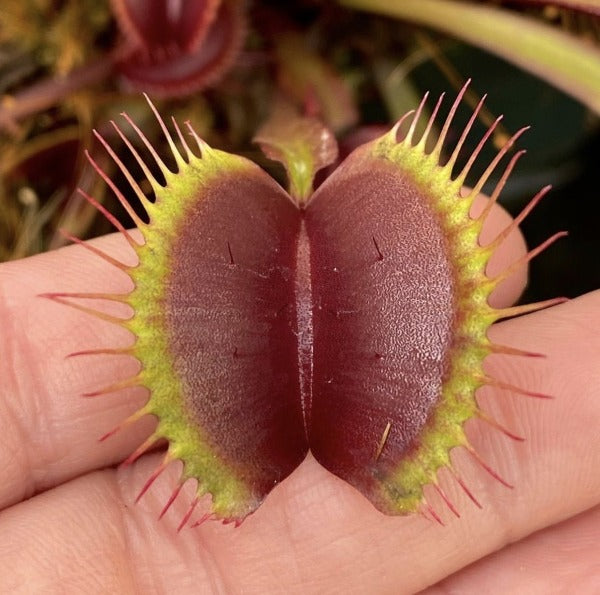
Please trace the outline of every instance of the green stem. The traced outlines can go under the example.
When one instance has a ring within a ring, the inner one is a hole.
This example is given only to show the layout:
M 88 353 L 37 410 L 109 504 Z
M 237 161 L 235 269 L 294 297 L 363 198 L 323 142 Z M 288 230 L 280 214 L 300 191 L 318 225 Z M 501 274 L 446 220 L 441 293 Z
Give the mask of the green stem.
M 343 5 L 407 20 L 439 30 L 496 54 L 548 81 L 585 104 L 595 112 L 600 114 L 600 50 L 591 43 L 587 43 L 540 21 L 501 9 L 453 0 L 337 0 Z

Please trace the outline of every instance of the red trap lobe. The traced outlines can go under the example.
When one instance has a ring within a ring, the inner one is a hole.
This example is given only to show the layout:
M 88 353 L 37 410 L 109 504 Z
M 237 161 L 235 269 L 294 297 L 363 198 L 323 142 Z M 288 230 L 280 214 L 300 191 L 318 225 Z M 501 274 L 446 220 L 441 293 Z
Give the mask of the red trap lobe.
M 314 321 L 314 364 L 313 413 L 310 429 L 310 444 L 315 457 L 327 468 L 367 493 L 374 490 L 374 483 L 386 468 L 395 467 L 399 458 L 413 448 L 440 395 L 452 338 L 455 309 L 453 272 L 443 231 L 425 196 L 389 162 L 363 158 L 359 150 L 317 191 L 307 210 L 307 226 L 311 249 Z
M 281 188 L 265 176 L 249 174 L 240 180 L 225 174 L 208 189 L 187 215 L 172 251 L 172 269 L 169 275 L 166 304 L 169 344 L 176 372 L 183 381 L 185 406 L 193 422 L 203 428 L 215 450 L 245 483 L 251 484 L 254 491 L 264 495 L 300 463 L 307 451 L 300 401 L 294 288 L 295 248 L 300 226 L 299 212 Z

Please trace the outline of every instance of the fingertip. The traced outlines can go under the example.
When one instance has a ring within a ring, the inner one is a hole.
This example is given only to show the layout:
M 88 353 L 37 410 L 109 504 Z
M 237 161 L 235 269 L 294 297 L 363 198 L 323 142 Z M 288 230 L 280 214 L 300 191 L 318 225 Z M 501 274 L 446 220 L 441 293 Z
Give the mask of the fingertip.
M 509 266 L 527 253 L 527 247 L 525 239 L 520 229 L 515 228 L 500 245 L 495 251 L 491 257 L 486 268 L 487 277 L 493 278 L 499 275 Z M 516 302 L 526 287 L 528 279 L 528 266 L 525 264 L 500 283 L 490 296 L 489 302 L 492 307 L 497 308 L 508 306 Z M 480 236 L 480 244 L 484 246 L 489 244 L 505 229 L 513 222 L 512 216 L 500 205 L 495 203 L 490 211 L 484 222 Z M 479 195 L 474 202 L 471 212 L 471 217 L 477 217 L 484 209 L 490 198 L 484 195 Z

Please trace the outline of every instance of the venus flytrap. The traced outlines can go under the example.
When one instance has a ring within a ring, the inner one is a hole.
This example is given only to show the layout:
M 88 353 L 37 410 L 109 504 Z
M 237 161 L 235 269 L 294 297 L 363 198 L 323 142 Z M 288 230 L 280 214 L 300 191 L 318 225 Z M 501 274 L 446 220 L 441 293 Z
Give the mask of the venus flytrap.
M 109 319 L 130 330 L 137 339 L 132 347 L 85 351 L 79 355 L 128 354 L 141 362 L 139 373 L 88 395 L 94 396 L 141 384 L 151 394 L 146 404 L 108 435 L 148 414 L 159 419 L 155 430 L 125 462 L 132 462 L 162 438 L 169 443 L 161 463 L 146 483 L 140 497 L 171 461 L 182 460 L 183 472 L 163 515 L 187 479 L 197 479 L 196 496 L 179 528 L 185 526 L 202 494 L 212 495 L 211 517 L 237 524 L 255 510 L 267 495 L 303 461 L 309 450 L 326 469 L 352 484 L 386 515 L 420 513 L 442 521 L 423 493 L 430 484 L 455 514 L 459 513 L 437 481 L 440 470 L 446 467 L 474 502 L 478 503 L 450 459 L 453 448 L 465 448 L 492 476 L 509 485 L 485 463 L 470 444 L 463 425 L 476 417 L 517 440 L 522 439 L 480 410 L 474 395 L 479 386 L 492 385 L 532 397 L 547 397 L 486 376 L 482 363 L 489 353 L 530 357 L 538 355 L 490 342 L 486 330 L 497 320 L 557 304 L 561 299 L 497 310 L 488 304 L 490 294 L 506 275 L 490 279 L 484 271 L 496 249 L 548 190 L 542 189 L 520 216 L 488 246 L 479 246 L 480 230 L 522 151 L 509 160 L 489 203 L 478 218 L 468 216 L 474 199 L 523 131 L 517 132 L 504 146 L 469 193 L 460 194 L 466 175 L 497 123 L 491 126 L 462 171 L 454 178 L 454 164 L 481 104 L 454 148 L 448 152 L 448 132 L 463 95 L 463 87 L 436 139 L 431 139 L 442 99 L 438 101 L 421 138 L 415 138 L 423 103 L 383 136 L 358 148 L 313 192 L 314 173 L 332 162 L 337 154 L 334 137 L 313 118 L 274 119 L 261 130 L 257 139 L 269 157 L 280 160 L 290 174 L 291 195 L 252 162 L 210 147 L 191 130 L 185 135 L 174 120 L 175 139 L 152 105 L 177 166 L 171 171 L 132 121 L 126 118 L 155 161 L 151 167 L 115 123 L 115 128 L 146 176 L 156 200 L 150 200 L 108 144 L 100 138 L 147 213 L 147 221 L 138 215 L 116 184 L 91 161 L 140 229 L 142 240 L 136 239 L 90 196 L 86 197 L 116 225 L 137 255 L 139 263 L 130 267 L 93 248 L 96 254 L 129 274 L 135 288 L 127 295 L 47 293 L 47 297 L 95 313 L 73 299 L 88 298 L 123 301 L 132 307 L 132 317 Z M 557 234 L 515 264 L 521 266 L 563 234 Z M 160 183 L 151 171 L 157 166 L 166 182 Z

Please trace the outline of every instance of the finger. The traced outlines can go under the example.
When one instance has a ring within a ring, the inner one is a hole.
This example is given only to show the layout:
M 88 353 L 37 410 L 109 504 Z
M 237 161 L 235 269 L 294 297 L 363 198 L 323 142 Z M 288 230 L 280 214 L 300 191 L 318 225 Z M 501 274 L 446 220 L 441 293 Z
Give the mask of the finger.
M 484 507 L 478 510 L 453 483 L 441 482 L 461 513 L 460 520 L 441 510 L 441 501 L 433 502 L 447 526 L 440 527 L 417 516 L 393 518 L 380 515 L 357 491 L 320 468 L 311 457 L 269 496 L 263 506 L 237 530 L 211 522 L 177 535 L 175 529 L 190 502 L 191 493 L 181 494 L 163 521 L 155 521 L 174 485 L 178 470 L 169 468 L 135 508 L 130 504 L 159 458 L 156 454 L 144 458 L 131 470 L 99 473 L 77 480 L 7 510 L 0 517 L 0 534 L 11 537 L 0 543 L 0 560 L 12 576 L 26 565 L 31 574 L 32 545 L 46 556 L 41 576 L 50 568 L 57 569 L 55 576 L 73 576 L 76 561 L 64 558 L 55 533 L 43 520 L 74 518 L 60 537 L 76 555 L 88 556 L 91 533 L 97 548 L 104 548 L 105 540 L 126 543 L 132 571 L 147 591 L 162 572 L 165 583 L 172 591 L 277 592 L 373 592 L 412 593 L 430 585 L 500 548 L 597 505 L 600 497 L 600 437 L 597 431 L 600 420 L 600 366 L 600 291 L 551 310 L 509 321 L 495 328 L 495 338 L 533 350 L 545 349 L 550 357 L 535 362 L 502 356 L 493 365 L 504 380 L 557 395 L 555 401 L 533 401 L 501 391 L 484 397 L 495 402 L 503 421 L 529 437 L 525 443 L 514 444 L 489 432 L 468 431 L 483 458 L 514 482 L 516 488 L 512 491 L 461 461 L 461 473 Z M 33 543 L 28 527 L 42 527 Z M 82 569 L 93 562 L 84 557 Z
M 541 531 L 488 557 L 449 577 L 437 585 L 425 591 L 422 595 L 441 595 L 449 593 L 485 593 L 489 595 L 511 593 L 545 594 L 550 593 L 596 593 L 600 582 L 600 560 L 598 556 L 598 545 L 600 541 L 600 506 L 569 520 Z
M 78 245 L 23 260 L 0 265 L 0 314 L 1 326 L 0 389 L 0 418 L 2 425 L 0 436 L 0 464 L 3 480 L 0 484 L 0 508 L 57 484 L 89 469 L 106 466 L 121 460 L 124 452 L 131 451 L 149 431 L 150 420 L 141 420 L 135 428 L 104 443 L 98 443 L 99 438 L 140 406 L 146 398 L 144 389 L 133 389 L 95 399 L 80 397 L 83 393 L 109 384 L 132 374 L 139 366 L 133 359 L 122 356 L 87 356 L 68 358 L 68 354 L 84 349 L 125 346 L 133 340 L 124 329 L 40 297 L 39 293 L 55 291 L 106 291 L 122 292 L 130 290 L 131 282 L 125 274 Z M 133 265 L 132 251 L 120 235 L 116 234 L 92 242 L 92 244 Z
M 145 389 L 135 388 L 92 399 L 80 398 L 83 393 L 103 388 L 132 374 L 138 364 L 130 358 L 119 356 L 85 356 L 65 359 L 69 353 L 87 349 L 125 346 L 133 340 L 124 329 L 37 296 L 45 292 L 125 292 L 131 289 L 131 282 L 125 274 L 80 246 L 68 248 L 0 266 L 0 315 L 5 322 L 2 332 L 6 355 L 0 359 L 0 418 L 8 421 L 0 439 L 0 464 L 4 478 L 0 488 L 0 508 L 87 471 L 115 463 L 130 453 L 149 434 L 152 420 L 144 419 L 128 430 L 101 444 L 97 440 L 141 406 L 147 396 Z M 492 270 L 501 270 L 525 250 L 522 238 L 518 230 L 509 237 L 491 263 Z M 96 240 L 91 244 L 132 265 L 132 251 L 120 233 Z M 497 206 L 492 211 L 483 231 L 484 243 L 510 223 L 510 216 Z M 522 290 L 525 273 L 520 273 L 500 287 L 495 297 L 497 302 L 508 303 Z M 107 311 L 117 314 L 119 307 L 114 305 Z M 106 304 L 98 304 L 99 309 L 107 310 Z M 482 198 L 475 209 L 484 207 Z M 86 301 L 91 308 L 97 305 Z
M 289 524 L 293 532 L 290 547 L 304 556 L 298 562 L 304 581 L 325 581 L 332 568 L 341 568 L 336 577 L 344 576 L 339 591 L 352 590 L 356 584 L 368 585 L 373 592 L 416 592 L 483 557 L 538 530 L 575 515 L 600 503 L 600 477 L 595 471 L 600 463 L 600 436 L 597 430 L 600 423 L 600 371 L 600 291 L 547 311 L 503 323 L 492 329 L 493 338 L 502 343 L 549 354 L 545 360 L 494 355 L 490 362 L 494 375 L 507 382 L 557 396 L 551 401 L 531 399 L 501 390 L 485 390 L 480 397 L 481 405 L 502 423 L 526 439 L 523 443 L 513 441 L 478 422 L 468 423 L 468 434 L 482 458 L 515 486 L 512 491 L 490 477 L 466 456 L 456 457 L 458 469 L 469 488 L 482 504 L 483 510 L 477 509 L 446 474 L 440 483 L 460 512 L 461 519 L 454 518 L 439 499 L 431 501 L 447 526 L 440 527 L 416 517 L 391 519 L 375 514 L 367 503 L 341 482 L 326 482 L 320 471 L 321 481 L 311 481 L 308 473 L 294 477 L 297 483 L 284 482 L 271 501 L 271 516 L 280 512 L 279 527 L 263 538 L 266 543 Z M 339 547 L 351 549 L 352 553 L 339 560 Z M 252 518 L 255 530 L 267 530 Z M 258 511 L 265 516 L 269 510 Z

